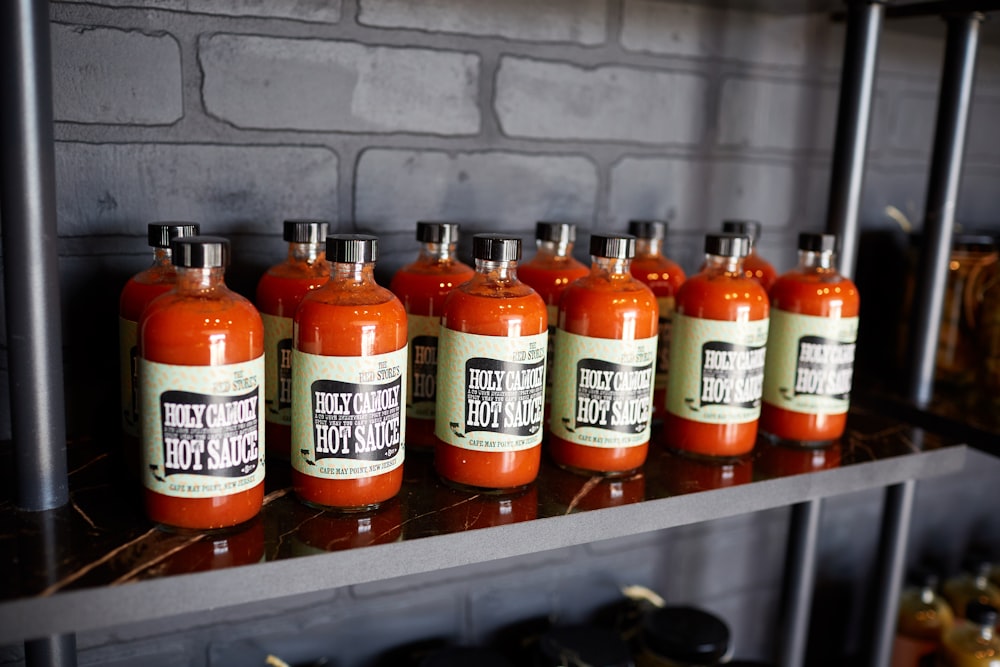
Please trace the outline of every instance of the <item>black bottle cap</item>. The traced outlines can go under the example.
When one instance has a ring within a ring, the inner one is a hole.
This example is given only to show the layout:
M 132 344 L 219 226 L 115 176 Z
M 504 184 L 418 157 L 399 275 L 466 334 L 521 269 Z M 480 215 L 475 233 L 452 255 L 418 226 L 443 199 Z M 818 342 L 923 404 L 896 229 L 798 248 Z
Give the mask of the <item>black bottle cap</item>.
M 501 234 L 486 233 L 473 235 L 473 257 L 478 260 L 499 261 L 518 261 L 521 256 L 521 239 Z
M 590 243 L 590 255 L 598 257 L 620 259 L 629 259 L 634 258 L 636 238 L 630 235 L 598 235 L 596 234 L 591 236 Z
M 230 257 L 230 245 L 228 240 L 224 238 L 211 236 L 176 237 L 171 241 L 172 257 L 172 262 L 175 266 L 187 268 L 223 268 L 228 266 Z
M 749 253 L 751 240 L 746 234 L 728 233 L 721 234 L 712 234 L 706 235 L 704 249 L 706 254 L 728 257 L 746 257 Z
M 327 237 L 329 223 L 326 221 L 318 220 L 296 219 L 284 220 L 283 227 L 283 239 L 288 242 L 301 243 L 320 243 Z
M 707 665 L 714 664 L 726 655 L 729 649 L 730 633 L 727 625 L 719 618 L 705 611 L 690 607 L 679 606 L 660 608 L 649 613 L 643 618 L 641 632 L 642 641 L 649 650 L 666 659 L 687 664 Z
M 722 222 L 722 231 L 728 233 L 742 234 L 750 237 L 751 242 L 755 243 L 760 238 L 762 227 L 761 222 L 750 220 L 726 220 Z
M 453 244 L 458 242 L 459 237 L 459 223 L 443 222 L 418 221 L 416 229 L 416 240 L 423 243 Z
M 575 625 L 554 628 L 545 633 L 539 641 L 539 651 L 547 660 L 546 665 L 561 665 L 569 667 L 588 667 L 596 665 L 603 667 L 632 667 L 632 662 L 628 646 L 618 634 L 608 629 L 587 625 Z
M 505 658 L 489 650 L 469 647 L 451 647 L 435 653 L 421 661 L 421 667 L 514 667 Z
M 344 263 L 356 263 L 375 262 L 378 257 L 378 238 L 372 235 L 356 234 L 333 234 L 326 237 L 326 257 L 328 261 Z
M 147 233 L 148 245 L 157 248 L 170 248 L 172 239 L 180 237 L 188 237 L 198 235 L 200 231 L 200 226 L 198 223 L 179 221 L 169 221 L 163 222 L 149 223 Z
M 540 221 L 536 223 L 536 240 L 543 241 L 554 242 L 558 244 L 566 244 L 574 242 L 576 237 L 576 225 L 572 223 L 544 221 Z
M 628 232 L 639 239 L 648 240 L 661 240 L 665 238 L 668 226 L 666 222 L 653 220 L 633 220 L 629 222 Z
M 976 625 L 995 627 L 998 619 L 998 612 L 996 608 L 990 605 L 981 602 L 977 600 L 973 600 L 968 603 L 965 611 L 967 620 Z
M 799 251 L 826 252 L 834 252 L 836 245 L 836 236 L 831 234 L 812 233 L 804 232 L 799 234 L 798 245 Z

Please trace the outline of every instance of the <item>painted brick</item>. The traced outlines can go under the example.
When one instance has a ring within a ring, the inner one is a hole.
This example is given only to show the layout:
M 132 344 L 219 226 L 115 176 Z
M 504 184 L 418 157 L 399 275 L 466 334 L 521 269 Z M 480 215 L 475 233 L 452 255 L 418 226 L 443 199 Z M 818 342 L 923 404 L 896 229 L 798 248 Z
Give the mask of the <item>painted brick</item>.
M 532 230 L 535 221 L 549 218 L 588 221 L 593 217 L 598 181 L 595 165 L 585 158 L 572 156 L 536 156 L 499 152 L 463 153 L 370 149 L 361 154 L 356 170 L 355 217 L 360 227 L 376 226 L 380 231 L 413 233 L 415 221 L 422 219 L 447 219 L 463 221 L 463 238 L 477 231 Z
M 84 2 L 88 4 L 115 7 L 131 7 L 181 12 L 195 14 L 213 14 L 231 16 L 280 18 L 310 22 L 335 23 L 339 21 L 341 8 L 341 0 L 283 0 L 276 2 L 265 0 L 59 0 L 63 2 Z
M 715 230 L 724 218 L 741 217 L 761 220 L 766 228 L 819 229 L 823 224 L 827 200 L 828 170 L 821 167 L 810 168 L 795 164 L 783 164 L 625 157 L 611 169 L 610 218 L 623 227 L 629 219 L 655 217 L 668 219 L 677 230 Z
M 937 94 L 932 90 L 920 91 L 910 90 L 899 96 L 895 104 L 891 137 L 892 146 L 898 149 L 917 152 L 922 155 L 931 155 L 936 124 Z M 969 158 L 985 158 L 995 162 L 1000 160 L 1000 132 L 996 131 L 996 118 L 1000 117 L 1000 98 L 983 94 L 980 89 L 973 98 L 969 121 L 966 151 Z
M 723 83 L 719 108 L 718 141 L 720 145 L 764 149 L 797 150 L 817 149 L 826 150 L 831 149 L 835 132 L 838 89 L 834 86 L 824 86 L 800 81 L 736 78 L 728 78 Z
M 501 61 L 496 84 L 496 111 L 503 130 L 507 135 L 538 138 L 625 141 L 655 144 L 694 144 L 701 139 L 704 127 L 703 116 L 708 87 L 706 80 L 697 75 L 609 66 L 588 69 L 569 64 L 505 57 Z
M 473 134 L 479 130 L 480 116 L 476 105 L 479 57 L 473 54 L 422 49 L 365 46 L 357 43 L 218 34 L 200 40 L 200 58 L 205 74 L 203 94 L 206 111 L 239 127 L 325 131 L 371 132 L 415 132 L 448 135 Z
M 606 0 L 551 0 L 542 4 L 532 0 L 506 0 L 502 2 L 472 3 L 462 0 L 429 0 L 418 3 L 407 0 L 361 0 L 358 21 L 366 25 L 504 37 L 509 39 L 548 42 L 572 42 L 589 45 L 599 44 L 604 41 L 606 32 Z
M 173 123 L 183 116 L 180 47 L 171 35 L 150 35 L 132 31 L 53 24 L 51 30 L 53 61 L 53 102 L 55 119 L 60 121 L 149 125 Z
M 789 15 L 721 9 L 697 3 L 674 3 L 655 0 L 625 0 L 620 42 L 628 50 L 689 57 L 727 58 L 756 63 L 787 65 L 812 65 L 839 66 L 843 32 L 842 26 L 833 24 L 825 14 Z
M 61 236 L 116 234 L 143 235 L 147 222 L 160 219 L 187 219 L 203 222 L 203 230 L 215 233 L 274 233 L 284 217 L 318 217 L 331 220 L 336 218 L 337 157 L 330 149 L 311 147 L 148 144 L 92 144 L 57 142 L 56 147 L 56 174 L 59 185 L 58 217 Z

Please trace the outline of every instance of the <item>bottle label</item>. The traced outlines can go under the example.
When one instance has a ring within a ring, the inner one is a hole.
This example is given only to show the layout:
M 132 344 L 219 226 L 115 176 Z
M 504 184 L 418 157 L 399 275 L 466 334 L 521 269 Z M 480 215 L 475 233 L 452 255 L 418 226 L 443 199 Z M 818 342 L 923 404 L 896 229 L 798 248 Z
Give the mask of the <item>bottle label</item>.
M 657 354 L 655 382 L 655 389 L 666 389 L 668 385 L 669 367 L 669 356 L 672 328 L 672 322 L 675 306 L 675 297 L 657 297 L 659 310 Z
M 848 411 L 859 319 L 855 317 L 847 318 L 831 318 L 797 314 L 775 308 L 772 312 L 764 388 L 764 400 L 777 407 L 791 411 L 810 414 L 842 414 Z
M 404 464 L 405 422 L 402 418 L 406 384 L 407 346 L 393 352 L 365 357 L 316 355 L 293 350 L 293 377 L 292 466 L 300 472 L 317 478 L 343 480 L 376 476 L 393 470 Z
M 768 320 L 734 322 L 697 318 L 675 313 L 673 320 L 673 339 L 671 345 L 671 369 L 667 394 L 667 410 L 674 415 L 698 422 L 718 424 L 751 422 L 759 418 L 763 386 Z
M 408 369 L 409 377 L 406 400 L 406 416 L 410 418 L 428 420 L 434 419 L 436 403 L 436 385 L 438 342 L 438 335 L 440 327 L 440 317 L 408 314 L 407 318 L 408 326 L 409 350 Z
M 163 364 L 141 358 L 139 368 L 142 425 L 143 477 L 146 488 L 168 496 L 186 498 L 208 498 L 235 494 L 254 487 L 264 480 L 264 420 L 260 418 L 263 405 L 261 383 L 264 377 L 264 355 L 252 361 L 218 366 L 195 366 Z
M 293 318 L 279 317 L 261 313 L 264 327 L 264 340 L 266 360 L 265 385 L 265 419 L 269 422 L 285 425 L 291 425 L 292 374 Z
M 616 448 L 642 445 L 650 440 L 652 398 L 654 387 L 654 368 L 657 352 L 657 337 L 629 341 L 588 337 L 560 330 L 556 336 L 552 406 L 550 429 L 555 436 L 577 444 L 597 447 Z
M 543 405 L 548 333 L 517 337 L 488 336 L 457 332 L 442 326 L 440 332 L 440 345 L 438 383 L 438 411 L 436 421 L 436 435 L 446 443 L 465 449 L 498 452 L 524 450 L 540 445 L 542 437 Z
M 138 438 L 140 434 L 139 413 L 138 384 L 137 380 L 138 372 L 137 322 L 120 317 L 119 322 L 120 382 L 121 426 L 123 431 L 126 435 Z
M 546 364 L 546 377 L 545 394 L 544 399 L 549 403 L 552 395 L 553 381 L 554 347 L 559 313 L 558 305 L 548 304 L 547 309 L 548 332 Z

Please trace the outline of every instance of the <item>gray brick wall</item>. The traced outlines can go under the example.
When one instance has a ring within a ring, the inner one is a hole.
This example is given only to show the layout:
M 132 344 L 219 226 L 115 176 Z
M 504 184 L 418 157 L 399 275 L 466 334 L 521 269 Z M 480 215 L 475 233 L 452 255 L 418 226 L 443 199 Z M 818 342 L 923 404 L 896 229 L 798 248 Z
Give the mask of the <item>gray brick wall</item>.
M 413 255 L 412 227 L 418 218 L 455 219 L 469 231 L 502 229 L 528 236 L 536 219 L 576 219 L 584 232 L 577 255 L 589 230 L 621 229 L 631 217 L 663 217 L 673 222 L 666 248 L 690 272 L 701 262 L 701 237 L 724 217 L 755 217 L 765 222 L 762 252 L 784 271 L 793 263 L 795 234 L 824 224 L 843 27 L 821 14 L 771 14 L 657 0 L 501 0 L 484 4 L 472 0 L 67 0 L 52 2 L 60 261 L 69 412 L 71 434 L 103 433 L 115 423 L 113 406 L 100 398 L 116 394 L 116 297 L 126 278 L 149 263 L 144 224 L 157 219 L 193 219 L 235 241 L 229 284 L 249 295 L 262 271 L 285 254 L 279 228 L 283 217 L 324 216 L 339 230 L 370 230 L 383 238 L 382 281 Z M 242 664 L 243 651 L 275 646 L 303 659 L 326 652 L 348 616 L 388 619 L 394 641 L 438 632 L 469 641 L 480 640 L 505 621 L 533 610 L 565 615 L 584 604 L 570 594 L 582 586 L 603 596 L 610 573 L 662 587 L 675 600 L 702 603 L 733 620 L 744 655 L 766 657 L 773 643 L 767 627 L 776 608 L 786 514 L 775 512 L 494 564 L 323 594 L 265 608 L 255 606 L 81 637 L 82 664 Z M 868 227 L 891 227 L 885 208 L 891 204 L 919 223 L 925 192 L 942 41 L 937 37 L 887 31 L 883 43 L 862 217 Z M 959 214 L 964 226 L 998 226 L 996 184 L 1000 178 L 1000 135 L 994 123 L 1000 104 L 1000 50 L 990 44 L 982 51 Z M 854 530 L 861 515 L 871 525 L 879 502 L 868 496 L 833 502 L 825 520 L 823 575 L 849 581 L 858 607 L 873 539 Z M 922 485 L 924 508 L 949 507 L 955 483 Z M 344 665 L 389 644 L 386 636 L 348 647 Z M 7 400 L 0 394 L 0 435 L 9 437 Z M 0 664 L 18 664 L 18 649 L 3 649 Z M 0 356 L 0 379 L 6 380 L 6 354 Z M 958 533 L 977 517 L 948 527 Z

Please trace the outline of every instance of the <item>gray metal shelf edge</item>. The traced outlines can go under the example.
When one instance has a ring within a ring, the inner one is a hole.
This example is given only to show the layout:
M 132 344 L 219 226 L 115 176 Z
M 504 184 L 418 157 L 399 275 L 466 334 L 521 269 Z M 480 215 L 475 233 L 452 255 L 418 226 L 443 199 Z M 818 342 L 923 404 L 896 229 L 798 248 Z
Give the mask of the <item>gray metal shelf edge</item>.
M 732 487 L 496 527 L 442 535 L 325 554 L 99 588 L 62 592 L 46 597 L 30 597 L 0 603 L 0 646 L 56 634 L 84 632 L 209 610 L 288 597 L 551 550 L 791 505 L 796 503 L 896 484 L 911 479 L 923 479 L 959 471 L 965 463 L 966 446 L 956 446 Z M 247 568 L 253 568 L 257 585 L 247 586 Z

